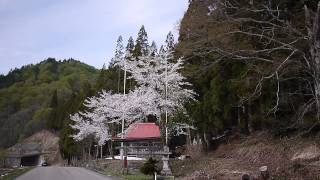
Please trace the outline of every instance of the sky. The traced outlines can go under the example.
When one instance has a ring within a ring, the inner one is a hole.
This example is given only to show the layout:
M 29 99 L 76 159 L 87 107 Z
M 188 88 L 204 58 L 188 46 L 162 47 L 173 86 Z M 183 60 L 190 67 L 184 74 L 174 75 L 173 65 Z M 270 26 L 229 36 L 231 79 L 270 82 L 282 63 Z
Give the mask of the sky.
M 154 39 L 159 47 L 164 41 L 167 33 L 172 30 L 177 40 L 179 22 L 182 18 L 184 13 L 187 9 L 188 4 L 188 0 L 0 0 L 0 74 L 7 74 L 11 69 L 18 68 L 24 65 L 37 63 L 49 57 L 60 59 L 74 58 L 100 69 L 104 63 L 108 64 L 113 55 L 118 36 L 122 34 L 126 46 L 127 40 L 131 35 L 135 39 L 141 25 L 144 25 L 148 34 L 150 43 Z

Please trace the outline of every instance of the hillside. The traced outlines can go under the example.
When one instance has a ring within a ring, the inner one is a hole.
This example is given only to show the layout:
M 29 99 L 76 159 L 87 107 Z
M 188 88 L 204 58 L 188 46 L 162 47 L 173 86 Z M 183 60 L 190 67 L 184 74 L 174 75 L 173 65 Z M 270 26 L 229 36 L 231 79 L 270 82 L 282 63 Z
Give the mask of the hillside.
M 82 94 L 83 98 L 90 94 L 98 76 L 98 71 L 93 67 L 72 59 L 60 61 L 56 61 L 53 57 L 34 65 L 28 65 L 21 68 L 10 71 L 6 76 L 0 75 L 0 136 L 5 138 L 0 138 L 0 147 L 8 147 L 14 144 L 18 141 L 40 130 L 45 128 L 58 130 L 62 127 L 65 115 L 62 110 L 69 100 Z M 60 108 L 60 111 L 56 110 Z
M 198 102 L 190 104 L 188 110 L 193 119 L 199 134 L 204 134 L 203 138 L 210 148 L 210 140 L 213 136 L 223 133 L 226 129 L 239 128 L 243 134 L 249 134 L 255 131 L 267 130 L 276 136 L 284 136 L 296 134 L 310 134 L 313 130 L 317 131 L 319 124 L 319 109 L 317 105 L 317 91 L 312 91 L 317 85 L 318 78 L 310 74 L 319 74 L 316 69 L 308 68 L 306 64 L 315 62 L 310 53 L 312 38 L 299 39 L 297 33 L 307 37 L 305 15 L 302 2 L 285 0 L 279 1 L 272 1 L 267 5 L 264 1 L 255 1 L 251 3 L 244 1 L 233 1 L 228 4 L 218 3 L 221 1 L 207 0 L 193 0 L 181 21 L 179 35 L 179 42 L 176 48 L 176 55 L 185 57 L 185 65 L 183 73 L 193 85 L 198 97 Z M 274 15 L 269 10 L 276 7 L 286 10 L 274 20 Z M 317 1 L 306 1 L 306 11 L 314 12 L 314 8 Z M 280 44 L 287 44 L 291 42 L 290 48 L 283 48 Z M 311 57 L 306 62 L 302 62 L 305 56 Z M 317 67 L 314 63 L 311 67 Z
M 173 173 L 177 176 L 177 179 L 184 179 L 188 180 L 195 179 L 239 180 L 244 174 L 248 174 L 256 179 L 258 179 L 260 173 L 259 168 L 263 166 L 267 166 L 271 177 L 270 179 L 295 179 L 299 180 L 306 179 L 318 179 L 319 175 L 319 161 L 320 153 L 319 138 L 309 138 L 275 139 L 267 132 L 258 132 L 249 136 L 245 136 L 238 134 L 231 136 L 215 150 L 201 155 L 193 159 L 188 159 L 183 161 L 179 160 L 174 161 L 172 165 L 173 169 Z M 196 145 L 190 148 L 191 149 L 196 148 Z
M 55 140 L 52 144 L 54 151 L 60 150 L 60 154 L 56 153 L 56 157 L 61 157 L 69 164 L 79 164 L 73 160 L 92 161 L 91 157 L 101 157 L 102 170 L 108 157 L 119 153 L 116 143 L 111 139 L 136 122 L 156 122 L 160 130 L 160 136 L 155 136 L 173 152 L 170 161 L 174 175 L 183 178 L 196 179 L 203 175 L 203 179 L 239 179 L 245 174 L 255 177 L 266 176 L 266 168 L 274 179 L 314 179 L 319 177 L 320 146 L 319 142 L 320 132 L 320 0 L 293 1 L 289 0 L 253 0 L 249 1 L 237 0 L 189 0 L 189 6 L 180 23 L 179 32 L 179 41 L 175 43 L 173 34 L 169 32 L 164 43 L 158 50 L 155 42 L 150 43 L 146 29 L 142 24 L 135 41 L 131 36 L 124 47 L 122 36 L 118 38 L 114 55 L 109 66 L 98 70 L 73 59 L 60 61 L 50 58 L 36 65 L 30 65 L 11 71 L 7 76 L 0 76 L 0 137 L 0 147 L 8 147 L 38 132 L 34 137 L 44 136 L 40 130 L 49 130 Z M 141 141 L 151 140 L 149 136 L 141 137 Z M 140 149 L 138 142 L 129 147 Z M 41 138 L 33 141 L 47 141 Z
M 319 74 L 317 60 L 313 55 L 319 53 L 319 47 L 313 47 L 313 43 L 320 42 L 313 38 L 320 30 L 318 22 L 314 21 L 319 15 L 320 10 L 316 11 L 318 0 L 298 1 L 283 0 L 277 1 L 238 1 L 192 0 L 180 24 L 179 42 L 176 48 L 176 55 L 185 57 L 185 65 L 183 73 L 193 85 L 198 95 L 197 102 L 188 104 L 188 112 L 194 121 L 194 125 L 197 129 L 194 137 L 204 143 L 195 146 L 195 150 L 185 151 L 190 156 L 204 147 L 204 153 L 185 161 L 174 161 L 173 166 L 173 173 L 183 179 L 241 179 L 242 175 L 249 174 L 255 177 L 259 175 L 259 167 L 267 166 L 272 178 L 277 179 L 319 179 L 319 122 L 318 89 Z M 299 39 L 300 34 L 305 38 Z

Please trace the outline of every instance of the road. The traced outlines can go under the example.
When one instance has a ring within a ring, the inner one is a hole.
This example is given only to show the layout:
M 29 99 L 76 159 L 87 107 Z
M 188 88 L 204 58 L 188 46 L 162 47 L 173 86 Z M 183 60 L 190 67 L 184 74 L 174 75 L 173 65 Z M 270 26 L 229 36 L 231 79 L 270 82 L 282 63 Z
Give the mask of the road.
M 16 179 L 17 180 L 114 180 L 113 178 L 101 175 L 97 173 L 83 168 L 73 167 L 64 167 L 53 166 L 49 167 L 38 167 L 24 174 Z

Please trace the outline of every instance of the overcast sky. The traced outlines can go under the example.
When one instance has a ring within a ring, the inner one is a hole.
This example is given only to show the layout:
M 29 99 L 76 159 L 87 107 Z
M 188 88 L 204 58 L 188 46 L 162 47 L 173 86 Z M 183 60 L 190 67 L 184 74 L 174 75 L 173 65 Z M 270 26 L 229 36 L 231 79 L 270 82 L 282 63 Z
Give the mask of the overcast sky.
M 108 63 L 113 54 L 117 38 L 122 35 L 126 44 L 128 38 L 131 34 L 135 38 L 142 24 L 144 24 L 149 37 L 149 41 L 155 40 L 159 46 L 164 40 L 166 35 L 169 31 L 173 31 L 177 37 L 177 26 L 188 6 L 188 0 L 0 0 L 0 74 L 4 74 L 8 73 L 10 69 L 33 63 L 37 63 L 48 57 L 52 57 L 60 59 L 74 58 L 100 69 L 104 63 Z

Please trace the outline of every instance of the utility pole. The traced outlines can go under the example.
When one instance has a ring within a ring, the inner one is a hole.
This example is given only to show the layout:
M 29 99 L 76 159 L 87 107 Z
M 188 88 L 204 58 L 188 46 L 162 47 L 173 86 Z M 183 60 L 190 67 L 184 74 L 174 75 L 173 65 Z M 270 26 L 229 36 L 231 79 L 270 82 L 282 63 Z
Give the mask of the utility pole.
M 168 124 L 167 126 L 168 120 L 168 112 L 167 103 L 168 97 L 167 95 L 168 87 L 167 72 L 168 74 L 167 69 L 167 58 L 165 61 L 166 65 L 165 63 L 165 125 L 166 141 L 166 146 L 168 146 Z
M 100 156 L 102 160 L 103 157 L 103 146 L 102 144 L 100 148 L 101 149 L 100 152 Z
M 124 87 L 123 92 L 123 96 L 125 99 L 126 89 L 126 57 L 123 58 L 124 66 L 124 80 L 123 85 Z M 123 111 L 122 125 L 121 134 L 122 141 L 123 140 L 124 136 L 124 131 L 125 115 L 125 108 Z M 124 143 L 122 142 L 121 141 L 120 157 L 122 161 L 123 159 L 124 151 L 123 147 L 124 149 Z
M 162 161 L 163 161 L 163 167 L 161 173 L 164 175 L 172 175 L 172 173 L 169 164 L 169 157 L 170 151 L 168 145 L 168 107 L 167 103 L 168 99 L 168 77 L 167 79 L 168 73 L 168 68 L 167 70 L 168 62 L 168 58 L 167 56 L 163 57 L 165 58 L 165 131 L 166 135 L 165 140 L 166 141 L 165 143 Z

